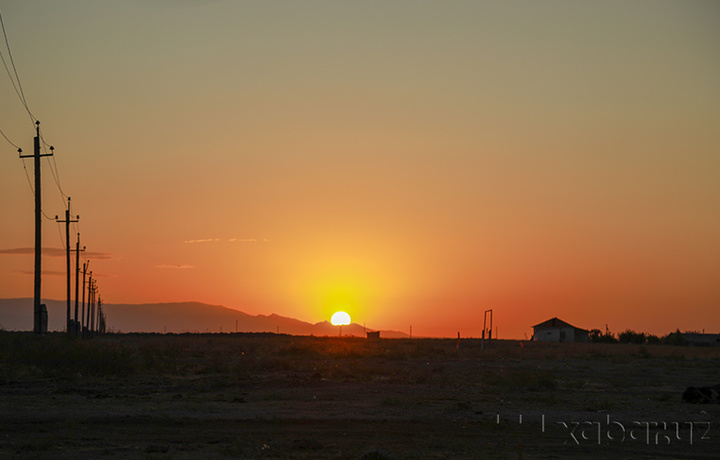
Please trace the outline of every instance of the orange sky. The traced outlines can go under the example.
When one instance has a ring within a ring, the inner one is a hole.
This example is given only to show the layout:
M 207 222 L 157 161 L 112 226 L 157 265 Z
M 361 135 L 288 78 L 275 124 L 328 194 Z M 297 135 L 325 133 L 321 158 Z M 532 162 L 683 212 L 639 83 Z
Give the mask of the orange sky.
M 62 190 L 71 196 L 80 231 L 106 303 L 136 303 L 192 300 L 223 305 L 253 314 L 275 313 L 317 323 L 342 308 L 361 324 L 431 336 L 480 335 L 483 311 L 492 308 L 500 337 L 521 338 L 536 324 L 555 315 L 581 328 L 633 329 L 663 335 L 678 328 L 720 332 L 720 85 L 720 7 L 713 1 L 497 2 L 166 1 L 56 2 L 39 0 L 2 5 L 2 14 L 15 62 L 32 115 L 41 120 L 44 139 L 53 146 Z M 32 256 L 2 253 L 33 246 L 33 197 L 15 148 L 0 137 L 0 213 L 0 297 L 32 297 Z M 14 144 L 31 153 L 34 128 L 5 73 L 0 78 L 0 128 Z M 63 299 L 64 257 L 44 257 L 43 297 Z M 63 199 L 44 159 L 44 210 L 50 217 L 64 214 Z M 44 246 L 63 247 L 57 223 L 44 221 Z

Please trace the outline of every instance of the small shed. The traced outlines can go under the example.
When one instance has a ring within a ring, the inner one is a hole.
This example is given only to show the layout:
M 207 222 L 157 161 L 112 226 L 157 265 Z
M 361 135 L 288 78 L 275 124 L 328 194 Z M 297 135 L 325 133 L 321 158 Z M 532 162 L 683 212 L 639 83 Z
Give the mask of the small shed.
M 546 321 L 533 326 L 533 335 L 532 340 L 536 341 L 557 342 L 589 342 L 588 330 L 582 329 L 574 326 L 555 317 Z
M 375 340 L 379 340 L 380 338 L 380 331 L 368 331 L 370 332 L 366 332 L 366 335 L 367 339 Z

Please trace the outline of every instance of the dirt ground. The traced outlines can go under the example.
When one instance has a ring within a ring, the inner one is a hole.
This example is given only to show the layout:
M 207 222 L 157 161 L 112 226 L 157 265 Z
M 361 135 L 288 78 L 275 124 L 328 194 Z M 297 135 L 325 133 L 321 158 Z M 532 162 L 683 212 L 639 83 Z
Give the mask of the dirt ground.
M 719 384 L 720 350 L 659 345 L 585 344 L 550 344 L 497 341 L 483 348 L 479 340 L 430 339 L 379 339 L 296 337 L 268 334 L 155 335 L 110 335 L 86 341 L 70 340 L 60 334 L 44 337 L 4 332 L 0 336 L 0 458 L 133 458 L 166 459 L 207 458 L 395 459 L 521 458 L 528 459 L 579 458 L 716 458 L 720 449 L 720 405 L 683 403 L 680 398 L 685 387 Z

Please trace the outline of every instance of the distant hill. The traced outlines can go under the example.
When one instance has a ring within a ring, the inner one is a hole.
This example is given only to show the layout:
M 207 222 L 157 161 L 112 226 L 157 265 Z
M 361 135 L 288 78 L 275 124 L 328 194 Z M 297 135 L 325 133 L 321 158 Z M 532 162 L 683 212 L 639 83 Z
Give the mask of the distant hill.
M 172 333 L 195 332 L 276 332 L 294 335 L 332 336 L 340 334 L 340 328 L 325 321 L 314 324 L 274 314 L 253 316 L 235 309 L 195 302 L 132 304 L 102 304 L 106 315 L 108 331 L 115 332 L 163 332 Z M 0 299 L 0 328 L 7 330 L 32 330 L 33 320 L 33 299 Z M 52 331 L 61 331 L 65 329 L 66 313 L 66 301 L 44 300 L 48 310 L 48 329 Z M 363 326 L 353 323 L 342 327 L 342 335 L 363 337 L 364 330 Z M 405 333 L 394 331 L 381 331 L 381 337 L 392 338 L 408 337 Z

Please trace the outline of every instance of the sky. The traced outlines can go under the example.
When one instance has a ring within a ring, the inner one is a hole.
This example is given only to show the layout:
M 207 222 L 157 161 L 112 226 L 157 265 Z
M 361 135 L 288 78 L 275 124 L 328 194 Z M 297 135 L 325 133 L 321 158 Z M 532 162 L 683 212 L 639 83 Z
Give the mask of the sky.
M 43 256 L 43 299 L 65 298 L 64 226 L 52 218 L 65 215 L 65 195 L 72 197 L 72 236 L 78 232 L 105 303 L 197 301 L 238 309 L 253 315 L 275 313 L 311 322 L 327 320 L 338 309 L 371 328 L 413 331 L 413 336 L 481 336 L 484 311 L 490 309 L 500 338 L 529 338 L 534 325 L 556 316 L 578 327 L 619 332 L 629 329 L 663 335 L 678 329 L 720 333 L 720 3 L 713 1 L 377 1 L 26 0 L 0 2 L 3 22 L 25 99 L 55 157 L 43 159 L 43 246 L 54 250 Z M 0 74 L 0 128 L 10 141 L 0 138 L 0 298 L 33 297 L 33 256 L 34 232 L 32 160 L 19 160 L 16 145 L 31 154 L 36 127 L 13 87 L 8 49 L 1 47 L 8 71 Z

